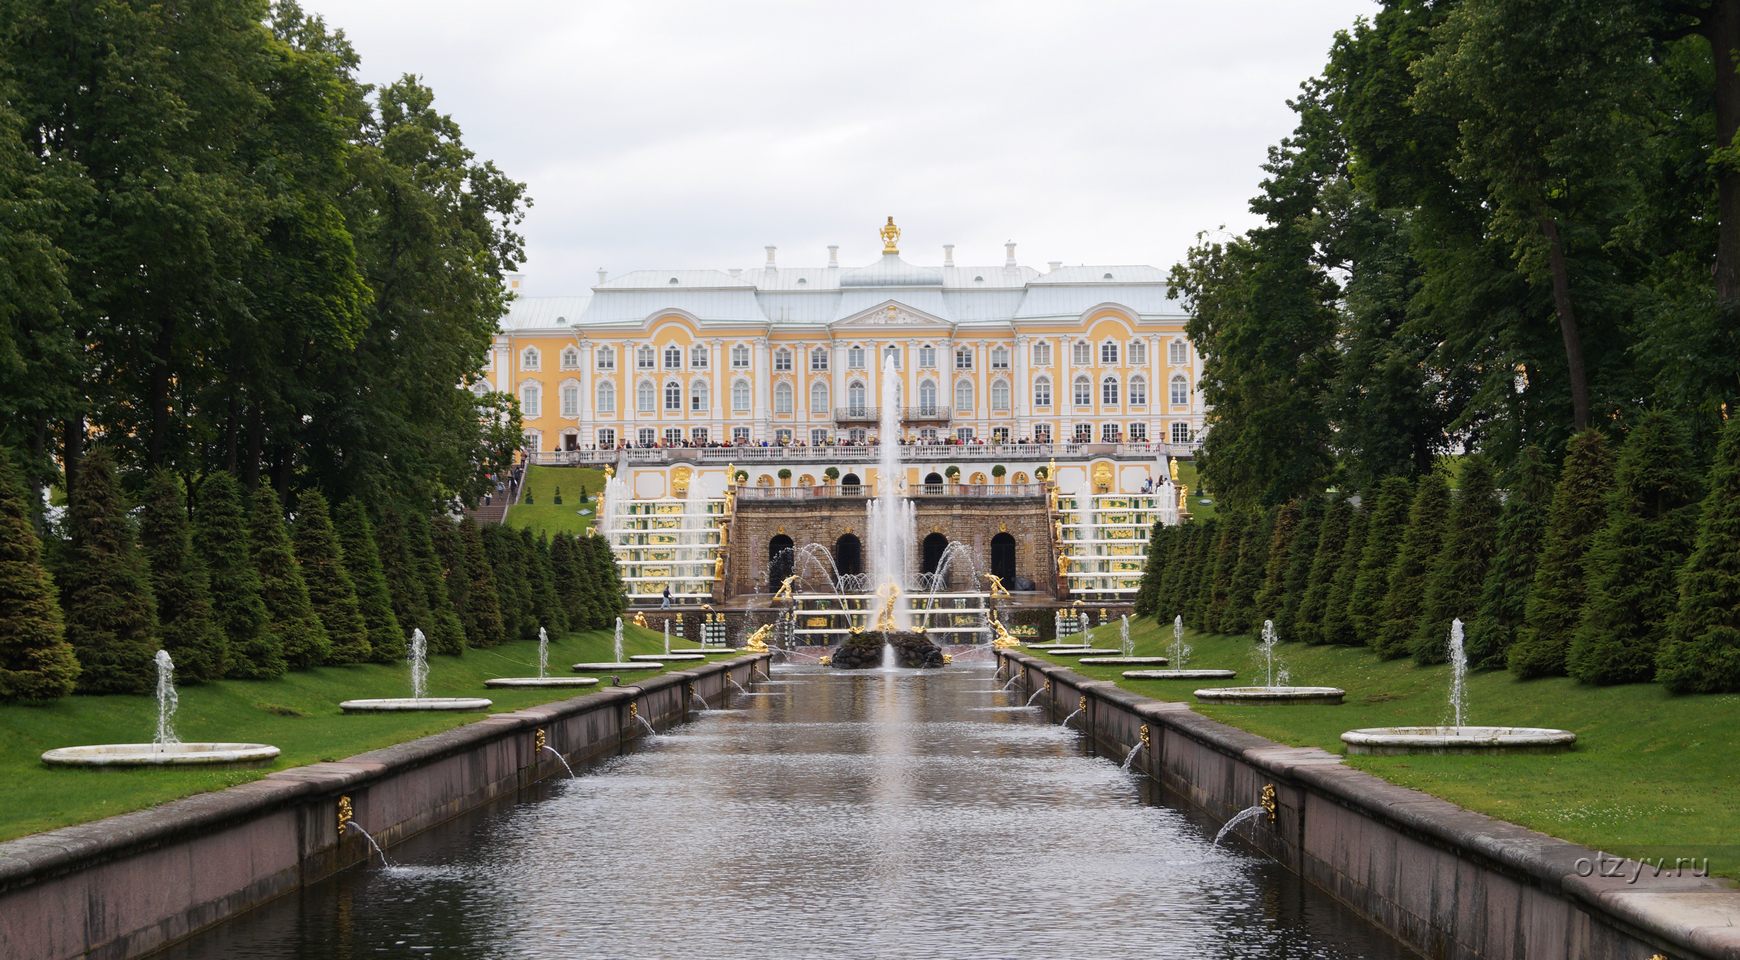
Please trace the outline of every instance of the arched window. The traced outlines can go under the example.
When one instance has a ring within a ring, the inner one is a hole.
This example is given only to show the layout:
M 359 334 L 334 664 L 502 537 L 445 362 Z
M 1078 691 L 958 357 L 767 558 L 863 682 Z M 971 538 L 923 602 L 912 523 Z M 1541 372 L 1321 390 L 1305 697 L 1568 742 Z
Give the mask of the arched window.
M 1173 405 L 1185 405 L 1189 402 L 1188 385 L 1186 378 L 1182 375 L 1175 375 L 1170 382 L 1170 400 Z
M 991 389 L 991 408 L 993 412 L 1008 412 L 1010 408 L 1010 389 L 1007 381 L 999 379 L 993 382 Z
M 608 381 L 601 381 L 598 385 L 596 407 L 599 414 L 613 414 L 615 410 L 615 389 L 614 384 Z
M 1118 365 L 1119 347 L 1117 341 L 1108 339 L 1101 344 L 1100 361 L 1102 365 L 1113 366 Z
M 900 347 L 893 345 L 888 345 L 884 351 L 884 361 L 885 365 L 888 360 L 892 360 L 896 369 L 902 368 L 902 357 Z
M 1087 376 L 1078 376 L 1073 383 L 1073 402 L 1076 407 L 1091 407 L 1092 401 L 1091 391 L 1092 387 L 1091 382 Z
M 487 381 L 481 379 L 472 385 L 471 390 L 475 397 L 480 399 L 491 390 Z
M 570 346 L 563 350 L 561 357 L 561 368 L 564 370 L 571 370 L 578 369 L 580 360 L 579 357 L 579 352 L 576 347 Z
M 524 419 L 534 419 L 541 416 L 541 390 L 537 383 L 527 383 L 521 387 L 521 414 Z
M 919 347 L 918 352 L 918 366 L 923 369 L 934 369 L 936 366 L 936 348 L 930 344 L 924 344 Z
M 1186 342 L 1180 339 L 1174 339 L 1169 342 L 1168 350 L 1169 354 L 1169 364 L 1174 365 L 1185 365 L 1188 361 Z
M 1108 376 L 1103 379 L 1101 386 L 1101 403 L 1107 407 L 1116 407 L 1119 402 L 1119 380 L 1114 376 Z
M 865 384 L 860 381 L 852 381 L 848 386 L 848 404 L 853 411 L 861 413 L 867 410 L 867 397 Z
M 690 412 L 707 412 L 710 407 L 710 385 L 704 380 L 695 380 L 690 387 Z
M 596 368 L 601 371 L 615 370 L 616 360 L 616 352 L 614 348 L 609 346 L 599 346 L 596 351 Z
M 709 352 L 707 346 L 700 344 L 696 344 L 691 349 L 691 368 L 699 370 L 708 368 L 709 364 Z
M 1045 367 L 1051 365 L 1051 345 L 1047 342 L 1039 341 L 1032 344 L 1032 362 L 1035 367 Z
M 819 380 L 812 383 L 810 394 L 810 408 L 812 413 L 829 411 L 829 391 L 828 384 L 824 381 Z
M 747 369 L 750 365 L 750 350 L 748 346 L 743 344 L 737 344 L 732 347 L 731 354 L 731 365 L 733 369 Z
M 636 387 L 636 407 L 638 413 L 654 413 L 656 405 L 656 389 L 650 380 L 642 380 Z
M 1129 364 L 1133 366 L 1141 366 L 1146 365 L 1146 343 L 1141 340 L 1132 340 L 1128 345 L 1128 356 Z
M 664 410 L 669 411 L 675 411 L 680 412 L 682 408 L 682 391 L 681 386 L 677 381 L 673 380 L 666 383 L 664 391 Z
M 666 347 L 664 351 L 664 368 L 668 370 L 680 370 L 682 366 L 682 349 L 674 343 Z
M 973 408 L 973 384 L 967 380 L 961 380 L 956 383 L 954 404 L 957 413 L 970 413 Z
M 920 415 L 933 415 L 937 405 L 937 386 L 934 381 L 926 379 L 920 382 L 918 393 L 919 406 L 924 412 Z
M 849 369 L 864 369 L 865 365 L 866 353 L 864 347 L 860 344 L 852 344 L 848 349 L 847 353 Z
M 1033 391 L 1033 401 L 1036 407 L 1051 407 L 1051 382 L 1048 377 L 1042 376 L 1035 380 Z
M 809 367 L 812 372 L 828 371 L 829 367 L 828 349 L 824 347 L 816 347 L 811 350 Z
M 638 348 L 636 356 L 637 360 L 637 369 L 646 370 L 651 370 L 655 368 L 656 354 L 653 348 L 647 345 L 644 345 Z
M 962 346 L 957 348 L 955 352 L 955 369 L 960 370 L 969 370 L 973 369 L 973 352 L 971 348 L 966 346 Z
M 521 361 L 521 369 L 529 371 L 535 371 L 540 369 L 540 354 L 536 347 L 528 347 L 522 352 Z
M 579 417 L 580 395 L 580 389 L 579 384 L 571 381 L 564 383 L 561 387 L 561 416 L 568 418 L 575 418 Z
M 792 368 L 792 353 L 788 348 L 781 347 L 774 352 L 774 369 L 777 371 L 790 371 Z
M 843 535 L 836 541 L 833 552 L 834 566 L 839 574 L 857 575 L 862 573 L 862 544 L 858 536 L 849 533 Z
M 733 410 L 741 412 L 751 410 L 751 391 L 749 383 L 744 380 L 735 380 L 732 386 L 732 400 Z
M 774 393 L 774 412 L 780 414 L 791 414 L 793 410 L 793 389 L 789 383 L 780 383 L 775 386 Z
M 1076 366 L 1088 366 L 1091 362 L 1091 345 L 1086 341 L 1077 341 L 1072 344 L 1072 363 Z
M 1131 406 L 1146 406 L 1146 382 L 1143 376 L 1133 376 L 1129 384 L 1128 393 L 1128 401 Z

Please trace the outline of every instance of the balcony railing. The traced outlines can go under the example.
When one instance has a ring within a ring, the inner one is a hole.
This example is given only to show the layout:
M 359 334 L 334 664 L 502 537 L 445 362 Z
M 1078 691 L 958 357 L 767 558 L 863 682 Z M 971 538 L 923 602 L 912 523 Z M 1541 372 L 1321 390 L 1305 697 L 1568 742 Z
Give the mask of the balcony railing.
M 546 451 L 530 454 L 530 461 L 537 465 L 698 462 L 717 464 L 778 461 L 815 462 L 875 462 L 879 457 L 879 446 L 826 445 L 822 446 L 761 446 L 628 448 L 621 450 Z M 1189 457 L 1199 452 L 1201 443 L 1126 443 L 1110 444 L 1070 442 L 1060 443 L 913 444 L 901 446 L 900 459 L 909 463 L 952 461 L 1079 460 L 1102 456 L 1121 458 L 1147 458 L 1162 454 Z
M 872 406 L 850 406 L 834 408 L 834 418 L 836 422 L 877 422 L 880 418 L 880 408 Z
M 947 406 L 925 405 L 904 407 L 902 419 L 907 422 L 947 421 L 951 420 L 951 408 Z
M 784 486 L 738 486 L 736 495 L 740 501 L 782 501 L 816 499 L 866 499 L 874 495 L 872 488 L 862 484 L 850 485 Z M 1000 498 L 1041 497 L 1045 495 L 1045 485 L 1038 483 L 1016 484 L 972 484 L 944 483 L 940 484 L 922 484 L 907 490 L 905 495 L 912 497 L 991 497 Z

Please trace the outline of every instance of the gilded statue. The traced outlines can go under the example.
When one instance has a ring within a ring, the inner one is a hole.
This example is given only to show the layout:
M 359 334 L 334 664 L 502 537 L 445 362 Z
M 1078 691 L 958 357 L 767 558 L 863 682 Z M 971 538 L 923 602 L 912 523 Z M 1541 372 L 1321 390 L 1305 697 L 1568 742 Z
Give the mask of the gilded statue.
M 687 466 L 678 466 L 671 471 L 671 485 L 673 496 L 680 497 L 687 497 L 693 471 Z
M 1068 554 L 1060 552 L 1057 561 L 1057 573 L 1060 578 L 1065 577 L 1068 572 L 1070 564 L 1070 558 Z
M 885 242 L 883 254 L 899 254 L 896 244 L 902 232 L 895 224 L 892 216 L 888 216 L 886 225 L 880 229 L 879 234 Z
M 1008 598 L 1010 595 L 1008 591 L 1004 586 L 1001 578 L 993 574 L 987 573 L 981 575 L 989 582 L 990 586 L 989 596 L 993 598 L 1000 597 Z
M 633 624 L 638 627 L 645 628 L 648 626 L 644 611 L 637 611 L 632 620 Z
M 1178 462 L 1177 458 L 1169 458 L 1170 475 L 1173 482 L 1177 484 L 1179 480 Z
M 1062 527 L 1060 519 L 1053 519 L 1053 533 L 1054 543 L 1061 543 L 1063 539 Z
M 794 583 L 797 578 L 796 574 L 785 578 L 781 585 L 772 598 L 775 603 L 781 600 L 794 601 L 792 593 Z
M 716 580 L 723 580 L 724 560 L 723 553 L 715 554 L 714 563 L 714 569 L 713 578 Z
M 1109 463 L 1102 462 L 1094 466 L 1093 473 L 1093 482 L 1101 493 L 1108 492 L 1113 480 L 1113 470 Z
M 606 464 L 603 469 L 603 475 L 607 481 L 615 477 L 615 472 L 612 465 Z
M 768 652 L 767 636 L 774 628 L 774 624 L 770 623 L 764 625 L 753 632 L 746 642 L 745 649 L 753 653 L 763 653 Z
M 895 583 L 886 583 L 875 592 L 883 601 L 882 609 L 874 629 L 879 632 L 896 632 L 898 628 L 894 619 L 895 603 L 900 593 L 900 588 Z

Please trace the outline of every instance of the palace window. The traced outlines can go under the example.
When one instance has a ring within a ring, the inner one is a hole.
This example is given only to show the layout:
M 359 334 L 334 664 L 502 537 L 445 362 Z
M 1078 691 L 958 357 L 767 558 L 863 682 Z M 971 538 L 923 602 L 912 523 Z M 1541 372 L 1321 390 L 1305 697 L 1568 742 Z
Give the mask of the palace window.
M 1170 399 L 1172 404 L 1180 406 L 1188 404 L 1189 400 L 1187 379 L 1182 375 L 1175 375 L 1170 382 Z
M 697 344 L 691 348 L 691 369 L 707 369 L 709 365 L 709 350 L 705 345 Z
M 777 371 L 790 371 L 792 368 L 792 354 L 790 350 L 782 347 L 775 351 L 774 356 L 774 369 Z
M 578 384 L 569 383 L 561 386 L 561 402 L 562 416 L 568 418 L 574 418 L 579 416 L 580 389 Z
M 616 363 L 616 353 L 614 347 L 601 346 L 596 349 L 596 368 L 601 371 L 614 371 Z
M 848 364 L 848 368 L 856 370 L 864 369 L 865 365 L 865 351 L 862 345 L 854 344 L 849 347 L 847 352 Z
M 656 405 L 656 389 L 651 381 L 643 380 L 636 387 L 636 408 L 638 413 L 654 413 Z
M 891 359 L 895 368 L 900 369 L 902 365 L 902 360 L 901 351 L 898 346 L 890 345 L 884 349 L 884 361 L 885 365 Z
M 1114 407 L 1119 404 L 1119 380 L 1114 376 L 1106 376 L 1102 382 L 1101 387 L 1101 401 L 1103 406 Z
M 973 409 L 973 384 L 966 379 L 956 382 L 954 403 L 957 413 L 970 413 Z
M 599 414 L 615 414 L 615 389 L 614 384 L 608 381 L 601 381 L 597 387 L 596 409 Z
M 1005 347 L 997 346 L 991 352 L 991 369 L 1009 369 L 1009 352 Z
M 847 433 L 849 441 L 861 443 L 867 439 L 868 434 L 866 428 L 850 428 Z
M 691 383 L 690 398 L 691 404 L 690 408 L 691 412 L 704 412 L 710 409 L 710 385 L 705 381 L 698 381 Z
M 867 392 L 864 382 L 854 381 L 848 385 L 848 404 L 852 410 L 859 415 L 863 415 L 867 410 Z
M 577 348 L 570 346 L 563 350 L 561 357 L 561 369 L 566 370 L 574 370 L 579 368 L 580 360 L 579 352 Z
M 937 386 L 934 381 L 927 379 L 920 382 L 918 393 L 919 405 L 922 411 L 921 415 L 933 415 L 937 405 Z
M 1074 429 L 1073 442 L 1082 443 L 1087 443 L 1092 442 L 1093 432 L 1092 424 L 1084 423 L 1079 423 L 1074 425 Z
M 956 436 L 958 440 L 965 442 L 971 441 L 974 437 L 974 430 L 971 426 L 956 427 Z
M 541 391 L 538 385 L 534 383 L 528 383 L 521 387 L 521 409 L 522 417 L 528 419 L 534 419 L 541 416 Z
M 1115 340 L 1108 340 L 1101 343 L 1100 358 L 1101 365 L 1114 366 L 1118 364 L 1119 346 Z
M 692 441 L 698 444 L 704 444 L 708 442 L 709 438 L 709 432 L 707 427 L 695 427 L 691 429 L 691 437 Z
M 995 427 L 992 431 L 992 442 L 1000 444 L 1009 442 L 1009 428 L 1005 427 Z
M 774 393 L 774 412 L 778 414 L 791 414 L 793 410 L 793 391 L 790 383 L 780 383 L 775 386 Z
M 1128 345 L 1128 353 L 1129 365 L 1138 366 L 1146 365 L 1146 342 L 1139 340 L 1132 340 Z
M 1086 341 L 1076 341 L 1071 345 L 1072 355 L 1072 365 L 1077 366 L 1088 366 L 1091 362 L 1091 345 Z
M 776 429 L 774 439 L 777 445 L 788 445 L 792 442 L 793 432 L 791 429 Z
M 657 434 L 655 429 L 651 428 L 640 428 L 637 432 L 637 440 L 640 445 L 649 447 L 655 445 L 657 440 Z
M 1145 443 L 1148 439 L 1146 428 L 1147 424 L 1143 422 L 1135 422 L 1128 425 L 1128 441 L 1135 443 Z
M 751 429 L 748 427 L 732 427 L 732 443 L 749 443 L 751 436 Z
M 828 431 L 824 428 L 813 428 L 810 432 L 810 445 L 817 446 L 825 445 L 828 440 Z
M 751 407 L 751 389 L 749 383 L 744 380 L 735 380 L 732 386 L 732 405 L 734 411 L 743 412 L 749 411 Z
M 1131 406 L 1146 406 L 1146 382 L 1143 376 L 1133 376 L 1130 382 L 1128 393 L 1128 401 Z
M 810 370 L 813 372 L 827 371 L 829 367 L 827 347 L 816 347 L 810 353 Z
M 920 439 L 928 441 L 933 441 L 937 439 L 938 433 L 935 427 L 922 427 L 918 432 Z
M 535 371 L 540 369 L 540 355 L 538 350 L 534 347 L 528 347 L 522 352 L 521 361 L 521 369 L 528 371 Z
M 932 345 L 927 344 L 918 347 L 918 366 L 923 369 L 934 369 L 936 366 L 936 348 Z
M 1043 423 L 1033 425 L 1033 440 L 1037 443 L 1051 443 L 1051 424 Z
M 955 353 L 955 369 L 960 370 L 969 370 L 973 369 L 973 353 L 971 347 L 958 347 Z
M 827 382 L 818 380 L 812 383 L 810 394 L 810 409 L 812 414 L 827 414 L 829 410 L 829 390 Z
M 1186 422 L 1178 421 L 1171 424 L 1171 442 L 1180 444 L 1189 443 L 1191 440 L 1191 434 L 1190 425 Z
M 1039 341 L 1031 344 L 1032 362 L 1035 367 L 1047 367 L 1051 365 L 1051 357 L 1052 349 L 1049 342 Z
M 990 393 L 992 411 L 1006 413 L 1010 408 L 1010 389 L 1007 381 L 999 379 L 992 383 Z
M 1101 425 L 1101 443 L 1116 443 L 1120 442 L 1121 436 L 1120 424 L 1115 423 L 1105 423 Z
M 1042 376 L 1035 380 L 1033 391 L 1033 402 L 1035 406 L 1044 407 L 1051 407 L 1051 382 L 1048 377 Z
M 683 439 L 683 432 L 681 427 L 671 427 L 664 430 L 664 440 L 667 444 L 676 445 L 680 445 Z
M 667 382 L 664 391 L 664 408 L 667 412 L 674 411 L 679 413 L 682 409 L 682 392 L 681 385 L 675 380 Z
M 480 399 L 491 390 L 487 381 L 481 379 L 472 385 L 471 390 L 475 397 Z
M 538 451 L 542 450 L 541 441 L 541 431 L 535 430 L 526 430 L 522 435 L 525 442 L 525 449 L 529 451 Z
M 644 345 L 638 348 L 636 355 L 637 369 L 644 370 L 650 370 L 655 369 L 656 361 L 656 353 L 651 346 Z
M 750 365 L 750 350 L 747 345 L 737 344 L 732 347 L 731 354 L 731 366 L 735 369 L 747 369 Z
M 673 344 L 666 347 L 663 353 L 664 361 L 664 368 L 668 370 L 680 370 L 682 366 L 682 349 L 678 346 Z
M 1174 365 L 1185 365 L 1188 361 L 1188 354 L 1186 342 L 1180 339 L 1174 339 L 1169 342 L 1169 364 Z
M 1073 383 L 1073 402 L 1076 407 L 1092 407 L 1092 383 L 1086 376 L 1078 376 Z
M 616 432 L 614 428 L 600 428 L 597 433 L 597 446 L 602 449 L 614 448 L 616 444 Z

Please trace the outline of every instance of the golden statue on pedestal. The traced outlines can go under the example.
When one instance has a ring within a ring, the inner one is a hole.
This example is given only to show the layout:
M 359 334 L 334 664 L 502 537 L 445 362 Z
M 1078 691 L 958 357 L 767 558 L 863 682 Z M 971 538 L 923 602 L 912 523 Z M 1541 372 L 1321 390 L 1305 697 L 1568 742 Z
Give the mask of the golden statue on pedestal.
M 603 468 L 603 475 L 607 481 L 615 477 L 615 472 L 612 465 L 606 464 Z
M 774 628 L 774 623 L 764 625 L 753 632 L 746 642 L 745 649 L 753 653 L 763 653 L 768 652 L 768 646 L 766 642 L 766 637 Z
M 1067 576 L 1071 560 L 1069 554 L 1060 552 L 1057 561 L 1057 573 L 1060 578 Z
M 895 601 L 900 594 L 900 588 L 895 583 L 886 583 L 875 593 L 884 600 L 876 625 L 874 629 L 879 632 L 897 632 L 898 628 L 894 620 Z
M 713 576 L 715 580 L 723 580 L 724 558 L 723 553 L 715 554 L 714 563 L 714 571 Z
M 1009 598 L 1010 594 L 1004 586 L 1001 578 L 993 574 L 986 573 L 981 575 L 990 583 L 990 590 L 988 596 L 994 598 L 998 597 Z
M 772 598 L 773 602 L 777 602 L 781 600 L 793 601 L 792 589 L 797 575 L 787 576 Z
M 1170 477 L 1176 486 L 1179 480 L 1178 462 L 1177 458 L 1169 458 Z
M 899 254 L 896 244 L 902 232 L 895 224 L 892 216 L 888 216 L 886 225 L 880 229 L 879 234 L 885 242 L 883 254 Z
M 637 611 L 632 619 L 633 625 L 646 629 L 648 625 L 644 611 Z

